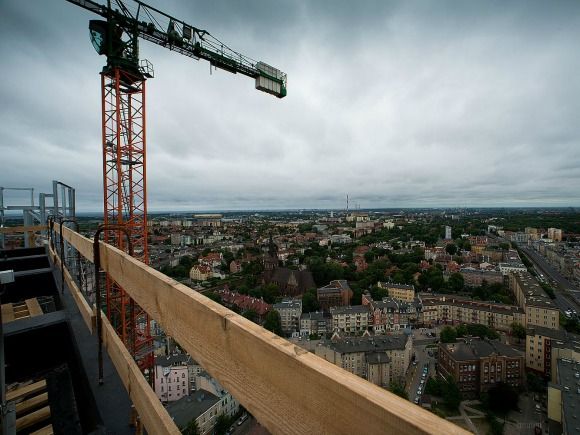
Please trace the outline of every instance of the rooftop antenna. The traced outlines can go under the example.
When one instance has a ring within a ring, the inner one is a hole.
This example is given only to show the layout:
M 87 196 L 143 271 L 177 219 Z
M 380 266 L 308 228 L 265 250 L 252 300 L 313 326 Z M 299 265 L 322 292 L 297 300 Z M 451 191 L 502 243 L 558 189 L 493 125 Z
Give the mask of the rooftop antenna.
M 346 198 L 346 214 L 348 214 L 349 210 L 349 196 L 347 193 Z

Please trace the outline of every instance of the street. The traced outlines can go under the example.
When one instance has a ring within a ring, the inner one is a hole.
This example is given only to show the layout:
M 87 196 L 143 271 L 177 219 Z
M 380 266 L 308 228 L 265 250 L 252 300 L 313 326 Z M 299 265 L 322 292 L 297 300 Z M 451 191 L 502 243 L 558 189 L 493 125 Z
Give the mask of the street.
M 580 310 L 580 291 L 548 263 L 544 257 L 538 253 L 527 247 L 521 247 L 522 250 L 532 262 L 539 273 L 544 274 L 547 278 L 552 280 L 555 284 L 555 293 L 556 297 L 555 302 L 561 311 L 574 310 Z
M 423 328 L 419 329 L 413 330 L 414 340 L 413 348 L 415 357 L 414 363 L 409 367 L 407 375 L 406 390 L 409 396 L 409 400 L 413 402 L 423 394 L 428 378 L 435 375 L 435 358 L 427 353 L 436 350 L 436 347 L 427 348 L 430 344 L 432 347 L 436 340 L 436 338 L 428 337 L 423 333 Z M 426 363 L 428 368 L 427 374 L 424 378 L 422 377 Z M 416 393 L 421 386 L 421 394 Z M 426 331 L 436 331 L 434 329 Z

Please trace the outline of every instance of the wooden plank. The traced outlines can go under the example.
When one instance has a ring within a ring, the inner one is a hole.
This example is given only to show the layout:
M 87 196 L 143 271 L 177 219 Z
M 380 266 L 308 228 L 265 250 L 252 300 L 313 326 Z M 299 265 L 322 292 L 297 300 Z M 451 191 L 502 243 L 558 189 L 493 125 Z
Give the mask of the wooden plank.
M 123 383 L 129 394 L 129 398 L 133 403 L 148 433 L 155 434 L 166 434 L 177 435 L 181 433 L 166 410 L 161 403 L 149 385 L 123 343 L 108 320 L 103 315 L 102 319 L 103 331 L 103 344 L 109 355 Z
M 11 401 L 25 396 L 43 391 L 46 387 L 46 380 L 40 380 L 40 381 L 15 389 L 6 393 L 6 400 Z
M 38 225 L 34 226 L 27 226 L 29 227 L 24 226 L 4 227 L 0 228 L 0 234 L 4 234 L 21 233 L 31 231 L 33 232 L 47 230 L 47 226 L 45 225 Z
M 43 315 L 43 312 L 41 307 L 36 298 L 25 299 L 26 306 L 31 317 L 42 315 Z
M 49 405 L 44 407 L 24 416 L 17 418 L 16 423 L 16 431 L 21 430 L 36 424 L 49 418 L 51 414 Z
M 325 433 L 348 434 L 357 433 L 374 434 L 395 433 L 418 434 L 467 434 L 465 430 L 296 346 L 131 257 L 111 246 L 100 244 L 102 266 L 149 315 L 216 379 L 272 433 Z M 140 416 L 144 417 L 143 412 L 138 408 Z
M 8 304 L 3 304 L 1 305 L 2 317 L 2 323 L 6 323 L 10 322 L 14 320 L 14 314 L 13 307 L 12 303 L 6 303 Z
M 92 334 L 95 329 L 95 321 L 96 316 L 94 308 L 91 307 L 78 287 L 67 268 L 64 267 L 65 281 L 84 321 L 87 327 Z M 55 263 L 60 270 L 60 259 L 49 246 L 50 255 L 54 260 Z
M 63 227 L 63 238 L 74 246 L 80 253 L 83 257 L 92 262 L 94 261 L 93 256 L 93 241 L 81 235 L 66 227 Z M 60 233 L 60 229 L 59 225 L 55 225 L 54 228 L 56 233 Z
M 48 401 L 48 393 L 45 392 L 39 395 L 35 396 L 16 404 L 15 408 L 17 414 L 25 413 L 31 410 L 47 403 Z
M 45 427 L 40 429 L 37 431 L 31 433 L 31 435 L 54 435 L 54 431 L 52 425 L 49 425 Z

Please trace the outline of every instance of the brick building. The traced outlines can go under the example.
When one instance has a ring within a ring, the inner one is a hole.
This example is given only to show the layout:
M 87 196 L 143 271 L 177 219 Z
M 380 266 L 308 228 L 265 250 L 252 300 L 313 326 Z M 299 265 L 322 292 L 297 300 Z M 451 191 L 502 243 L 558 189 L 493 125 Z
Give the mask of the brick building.
M 445 378 L 451 377 L 455 380 L 464 398 L 478 398 L 481 393 L 487 391 L 499 382 L 504 382 L 513 387 L 517 388 L 522 385 L 524 377 L 525 360 L 523 354 L 498 341 L 483 340 L 478 338 L 466 338 L 456 343 L 440 343 L 438 355 L 438 373 Z
M 327 312 L 332 307 L 349 306 L 353 293 L 346 280 L 333 280 L 327 285 L 317 289 L 317 299 L 321 308 Z

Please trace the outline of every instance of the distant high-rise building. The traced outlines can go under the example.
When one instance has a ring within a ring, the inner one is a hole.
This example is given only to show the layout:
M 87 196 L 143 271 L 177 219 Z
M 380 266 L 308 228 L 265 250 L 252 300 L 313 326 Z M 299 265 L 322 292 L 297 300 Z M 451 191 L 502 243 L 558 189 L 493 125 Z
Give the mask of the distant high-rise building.
M 448 240 L 452 239 L 452 228 L 449 226 L 445 226 L 445 239 Z
M 562 231 L 561 229 L 553 228 L 548 228 L 548 238 L 553 240 L 556 241 L 562 241 Z

